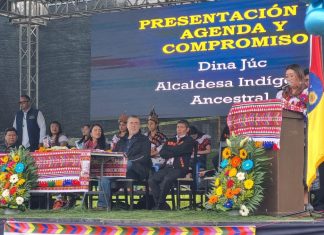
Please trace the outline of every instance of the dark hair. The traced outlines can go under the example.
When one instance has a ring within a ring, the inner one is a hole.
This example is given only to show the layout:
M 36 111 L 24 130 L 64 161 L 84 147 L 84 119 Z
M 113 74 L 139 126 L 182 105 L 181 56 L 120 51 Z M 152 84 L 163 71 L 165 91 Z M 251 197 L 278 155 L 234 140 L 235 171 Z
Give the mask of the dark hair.
M 309 75 L 309 69 L 307 68 L 305 69 L 304 70 L 304 76 Z
M 204 134 L 204 133 L 200 131 L 194 126 L 190 126 L 190 128 L 189 135 L 193 135 L 197 134 L 197 138 L 203 136 Z
M 51 125 L 54 124 L 58 125 L 59 130 L 56 137 L 55 138 L 54 142 L 56 146 L 59 146 L 60 145 L 58 140 L 60 135 L 62 134 L 62 128 L 61 124 L 57 121 L 52 121 L 49 125 L 49 136 L 52 137 L 53 135 L 51 131 Z
M 198 129 L 194 126 L 190 126 L 190 130 L 189 134 L 191 135 L 198 134 Z
M 6 128 L 5 131 L 5 136 L 8 132 L 12 132 L 12 131 L 16 133 L 17 136 L 17 130 L 13 127 L 8 127 L 10 128 Z
M 82 138 L 76 143 L 80 144 L 84 142 L 85 142 L 86 136 L 83 135 Z M 80 128 L 88 127 L 90 130 L 90 125 L 89 124 L 85 124 Z M 90 135 L 89 133 L 88 140 L 90 136 Z
M 187 127 L 185 128 L 189 128 L 190 125 L 188 121 L 183 119 L 180 120 L 176 123 L 179 124 L 183 124 Z
M 99 123 L 94 123 L 96 124 L 92 124 L 90 128 L 90 133 L 91 133 L 94 127 L 97 126 L 101 129 L 101 135 L 98 140 L 96 148 L 98 149 L 105 150 L 106 148 L 106 139 L 104 135 L 104 131 L 102 127 Z M 92 141 L 93 140 L 91 134 L 89 139 Z
M 304 82 L 304 76 L 305 78 L 304 72 L 302 68 L 302 67 L 297 64 L 290 64 L 292 65 L 288 65 L 285 70 L 288 71 L 286 70 L 290 70 L 289 69 L 294 71 L 301 82 Z
M 29 101 L 31 100 L 29 96 L 25 94 L 20 96 L 21 98 L 25 98 L 28 102 Z

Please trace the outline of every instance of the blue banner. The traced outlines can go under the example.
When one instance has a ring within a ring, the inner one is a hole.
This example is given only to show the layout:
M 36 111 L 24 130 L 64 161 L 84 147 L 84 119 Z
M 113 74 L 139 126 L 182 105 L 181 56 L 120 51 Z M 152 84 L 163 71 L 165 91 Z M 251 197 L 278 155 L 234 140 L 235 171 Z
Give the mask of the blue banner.
M 309 57 L 308 46 L 309 37 L 305 31 L 303 25 L 306 8 L 305 3 L 285 0 L 275 3 L 271 0 L 226 0 L 222 1 L 202 3 L 102 14 L 92 16 L 91 101 L 91 120 L 101 120 L 115 118 L 121 113 L 147 115 L 154 105 L 159 117 L 192 117 L 226 115 L 233 103 L 268 99 L 274 98 L 277 91 L 284 83 L 284 72 L 286 65 L 294 63 L 307 66 Z

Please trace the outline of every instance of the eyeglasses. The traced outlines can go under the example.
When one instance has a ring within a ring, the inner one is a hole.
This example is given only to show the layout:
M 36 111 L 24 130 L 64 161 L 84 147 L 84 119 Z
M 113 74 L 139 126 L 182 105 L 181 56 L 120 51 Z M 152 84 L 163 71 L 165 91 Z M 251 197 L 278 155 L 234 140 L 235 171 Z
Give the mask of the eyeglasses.
M 21 101 L 17 103 L 20 103 L 18 104 L 28 103 L 30 101 Z

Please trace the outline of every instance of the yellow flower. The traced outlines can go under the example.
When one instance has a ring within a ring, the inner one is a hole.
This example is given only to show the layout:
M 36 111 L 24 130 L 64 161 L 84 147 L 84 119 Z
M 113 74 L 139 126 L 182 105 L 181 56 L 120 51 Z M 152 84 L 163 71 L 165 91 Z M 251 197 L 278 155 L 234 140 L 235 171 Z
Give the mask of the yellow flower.
M 23 195 L 24 194 L 26 190 L 24 189 L 19 189 L 17 193 L 17 195 Z
M 0 175 L 0 181 L 4 181 L 6 178 L 6 173 L 4 172 L 3 171 Z
M 13 159 L 14 162 L 19 162 L 20 158 L 19 155 L 14 155 L 12 159 Z
M 220 179 L 218 178 L 217 177 L 214 184 L 216 188 L 217 187 L 220 185 Z
M 2 157 L 2 161 L 3 163 L 7 163 L 9 159 L 8 155 L 6 155 Z
M 23 185 L 25 183 L 25 179 L 19 179 L 17 183 L 18 186 Z
M 231 156 L 231 152 L 230 148 L 226 147 L 223 151 L 222 153 L 222 157 L 225 159 L 229 158 Z
M 254 181 L 250 179 L 246 180 L 244 182 L 244 187 L 247 189 L 251 189 L 253 187 L 254 183 Z
M 257 141 L 254 143 L 256 148 L 261 148 L 263 145 L 264 144 L 260 141 Z
M 219 186 L 216 190 L 216 194 L 217 196 L 221 196 L 223 194 L 223 190 L 221 186 Z
M 242 159 L 246 159 L 247 155 L 247 151 L 244 149 L 240 149 L 240 153 L 239 151 L 240 155 L 241 160 Z
M 237 169 L 236 168 L 232 168 L 229 172 L 229 176 L 232 177 L 236 176 L 237 172 Z

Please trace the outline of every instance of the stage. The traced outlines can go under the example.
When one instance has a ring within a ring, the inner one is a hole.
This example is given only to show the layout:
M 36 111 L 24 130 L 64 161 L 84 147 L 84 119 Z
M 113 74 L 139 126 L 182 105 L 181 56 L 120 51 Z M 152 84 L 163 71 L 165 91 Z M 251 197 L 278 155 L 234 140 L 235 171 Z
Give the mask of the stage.
M 114 211 L 110 212 L 98 211 L 89 211 L 76 208 L 72 210 L 55 212 L 49 211 L 28 211 L 15 215 L 8 216 L 4 215 L 1 216 L 1 234 L 9 234 L 13 235 L 30 234 L 89 234 L 93 235 L 102 234 L 181 234 L 243 234 L 247 235 L 252 234 L 278 235 L 313 234 L 324 234 L 324 219 L 317 215 L 312 217 L 307 214 L 287 217 L 253 216 L 245 217 L 237 216 L 232 213 L 219 213 L 203 210 L 191 211 L 187 210 L 181 211 Z

